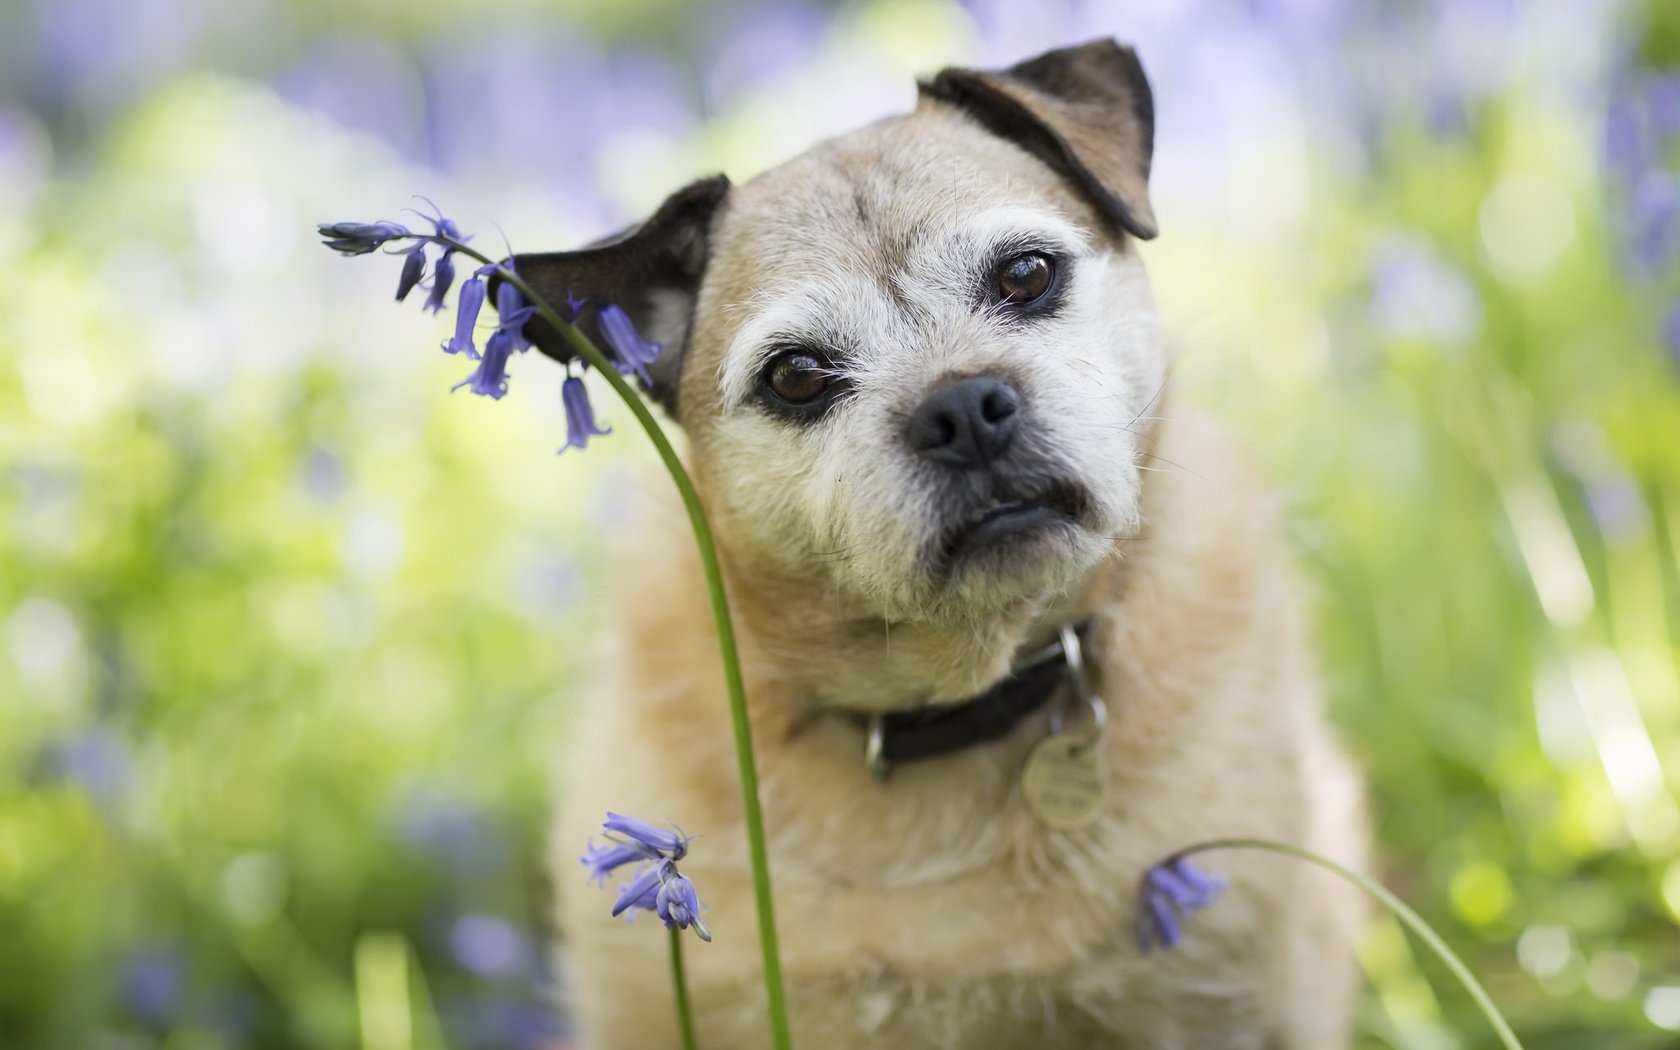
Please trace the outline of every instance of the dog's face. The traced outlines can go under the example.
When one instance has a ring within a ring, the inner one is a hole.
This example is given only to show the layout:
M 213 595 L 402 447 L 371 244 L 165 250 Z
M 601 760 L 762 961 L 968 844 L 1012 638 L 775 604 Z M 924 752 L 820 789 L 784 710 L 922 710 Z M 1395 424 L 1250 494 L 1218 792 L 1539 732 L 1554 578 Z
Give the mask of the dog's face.
M 834 592 L 890 621 L 969 623 L 1064 591 L 1110 551 L 1114 536 L 1134 524 L 1138 513 L 1140 432 L 1164 375 L 1163 353 L 1147 282 L 1130 236 L 1154 234 L 1143 186 L 1149 162 L 1148 89 L 1132 55 L 1105 42 L 1051 54 L 998 75 L 948 71 L 926 86 L 918 110 L 826 143 L 736 189 L 710 181 L 688 188 L 621 245 L 651 237 L 665 254 L 641 266 L 649 288 L 642 324 L 681 355 L 665 360 L 654 387 L 683 424 L 719 535 L 737 561 Z M 570 263 L 530 278 L 568 277 L 568 291 L 592 287 Z M 592 254 L 587 252 L 519 260 L 524 270 Z

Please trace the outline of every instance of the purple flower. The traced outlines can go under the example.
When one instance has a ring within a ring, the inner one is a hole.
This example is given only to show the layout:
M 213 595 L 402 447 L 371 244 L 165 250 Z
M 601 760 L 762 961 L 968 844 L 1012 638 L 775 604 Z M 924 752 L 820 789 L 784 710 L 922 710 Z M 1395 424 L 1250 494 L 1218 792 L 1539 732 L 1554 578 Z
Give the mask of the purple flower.
M 469 360 L 479 360 L 479 354 L 474 344 L 473 337 L 476 322 L 485 300 L 486 288 L 484 280 L 476 274 L 463 284 L 458 299 L 456 324 L 453 338 L 441 345 L 445 352 L 452 354 L 465 354 Z
M 473 393 L 499 400 L 507 393 L 507 364 L 513 350 L 513 342 L 504 328 L 498 328 L 488 340 L 478 366 L 467 378 L 451 387 L 451 392 L 465 386 Z
M 350 256 L 370 253 L 390 240 L 411 234 L 409 230 L 400 224 L 384 222 L 366 224 L 360 223 L 343 222 L 318 225 L 318 232 L 329 248 Z
M 454 265 L 452 261 L 453 252 L 445 249 L 435 265 L 432 282 L 425 307 L 435 314 L 444 308 L 444 301 L 454 280 Z
M 532 346 L 523 333 L 523 326 L 535 313 L 535 307 L 526 305 L 518 288 L 505 279 L 498 287 L 496 301 L 499 330 L 508 334 L 513 349 L 523 351 Z
M 654 910 L 670 929 L 687 929 L 692 925 L 697 935 L 704 941 L 711 941 L 711 933 L 699 917 L 700 904 L 691 880 L 676 872 L 673 866 L 668 877 L 663 879 L 655 896 Z
M 519 975 L 528 969 L 532 960 L 532 951 L 527 939 L 520 931 L 504 920 L 495 916 L 469 914 L 459 918 L 451 925 L 448 937 L 450 952 L 462 966 L 481 975 L 506 977 Z
M 599 328 L 616 357 L 615 365 L 621 374 L 635 374 L 646 384 L 651 385 L 651 378 L 645 367 L 657 358 L 662 348 L 660 344 L 642 339 L 630 317 L 617 304 L 607 304 L 600 309 L 597 321 Z
M 1170 949 L 1181 941 L 1180 921 L 1195 911 L 1209 906 L 1215 902 L 1225 886 L 1224 879 L 1204 873 L 1183 857 L 1175 857 L 1148 870 L 1140 885 L 1138 942 L 1141 950 L 1148 950 L 1154 943 Z
M 424 242 L 419 242 L 403 253 L 404 262 L 395 298 L 399 302 L 403 301 L 414 287 L 419 283 L 423 276 L 425 267 Z
M 656 855 L 665 855 L 674 860 L 681 860 L 687 853 L 688 838 L 676 831 L 658 826 L 635 817 L 609 812 L 603 826 L 606 831 L 630 840 L 629 844 L 640 845 Z
M 689 837 L 636 818 L 610 812 L 603 826 L 614 844 L 598 847 L 591 841 L 581 861 L 591 869 L 591 880 L 603 885 L 608 874 L 627 864 L 645 860 L 631 878 L 621 885 L 611 914 L 616 916 L 635 910 L 653 911 L 671 929 L 693 929 L 702 940 L 711 941 L 710 931 L 699 917 L 701 906 L 692 882 L 677 870 L 675 861 L 686 855 Z
M 581 379 L 575 376 L 569 376 L 562 384 L 562 399 L 567 420 L 567 441 L 561 452 L 568 448 L 585 448 L 589 437 L 607 435 L 611 428 L 602 428 L 597 425 L 588 398 L 586 389 Z M 609 820 L 607 827 L 611 830 L 615 830 Z M 681 852 L 673 854 L 680 859 Z
M 675 871 L 673 862 L 662 859 L 642 867 L 632 879 L 621 886 L 618 897 L 611 911 L 615 917 L 632 908 L 651 910 L 656 910 L 658 893 L 662 883 Z
M 604 887 L 607 876 L 623 865 L 637 861 L 654 859 L 655 854 L 644 846 L 613 843 L 605 846 L 596 846 L 592 839 L 587 843 L 586 854 L 579 860 L 590 868 L 589 881 Z

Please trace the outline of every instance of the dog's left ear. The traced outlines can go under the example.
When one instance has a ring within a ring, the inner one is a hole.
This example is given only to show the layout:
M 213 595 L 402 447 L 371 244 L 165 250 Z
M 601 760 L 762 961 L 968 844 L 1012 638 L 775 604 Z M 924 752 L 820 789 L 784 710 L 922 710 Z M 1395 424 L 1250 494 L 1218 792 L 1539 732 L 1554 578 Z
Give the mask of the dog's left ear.
M 1072 47 L 1054 50 L 997 72 L 948 68 L 918 85 L 923 95 L 951 103 L 980 121 L 988 130 L 1015 143 L 1041 159 L 1078 186 L 1107 217 L 1140 239 L 1152 239 L 1158 232 L 1147 189 L 1153 147 L 1154 109 L 1150 86 L 1134 50 L 1107 38 Z

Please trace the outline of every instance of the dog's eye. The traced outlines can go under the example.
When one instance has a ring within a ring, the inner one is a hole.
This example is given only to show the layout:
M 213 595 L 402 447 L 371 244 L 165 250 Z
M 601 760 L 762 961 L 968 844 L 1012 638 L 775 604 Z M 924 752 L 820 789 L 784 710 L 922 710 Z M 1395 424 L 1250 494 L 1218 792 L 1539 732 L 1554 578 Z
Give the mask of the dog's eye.
M 829 386 L 831 373 L 827 364 L 811 353 L 799 350 L 789 350 L 780 354 L 771 361 L 766 374 L 768 384 L 776 396 L 791 404 L 802 404 L 810 402 L 822 395 Z
M 1012 257 L 1004 261 L 998 272 L 998 291 L 1004 304 L 1023 305 L 1036 301 L 1047 292 L 1052 282 L 1054 271 L 1051 259 L 1040 252 L 1026 252 Z

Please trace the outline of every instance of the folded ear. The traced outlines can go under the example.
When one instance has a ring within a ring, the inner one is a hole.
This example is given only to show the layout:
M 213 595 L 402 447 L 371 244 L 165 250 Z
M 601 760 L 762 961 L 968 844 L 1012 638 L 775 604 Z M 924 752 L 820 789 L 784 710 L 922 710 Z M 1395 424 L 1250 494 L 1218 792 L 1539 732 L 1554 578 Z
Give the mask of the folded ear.
M 661 351 L 647 369 L 652 381 L 643 385 L 674 419 L 677 389 L 694 306 L 707 264 L 712 220 L 731 187 L 727 177 L 718 175 L 691 183 L 671 195 L 646 222 L 579 250 L 515 255 L 512 262 L 519 275 L 564 316 L 569 304 L 585 300 L 576 324 L 605 351 L 611 352 L 598 324 L 600 308 L 613 303 L 626 312 L 644 339 L 661 343 Z M 563 361 L 577 356 L 559 333 L 539 316 L 530 319 L 523 334 L 547 354 Z M 495 279 L 489 295 L 494 302 Z
M 1154 135 L 1154 108 L 1150 86 L 1135 52 L 1108 38 L 1048 52 L 998 72 L 948 68 L 918 86 L 922 94 L 958 106 L 995 134 L 1011 140 L 1050 165 L 1081 189 L 1106 216 L 1140 239 L 1151 239 L 1158 233 L 1147 190 Z

